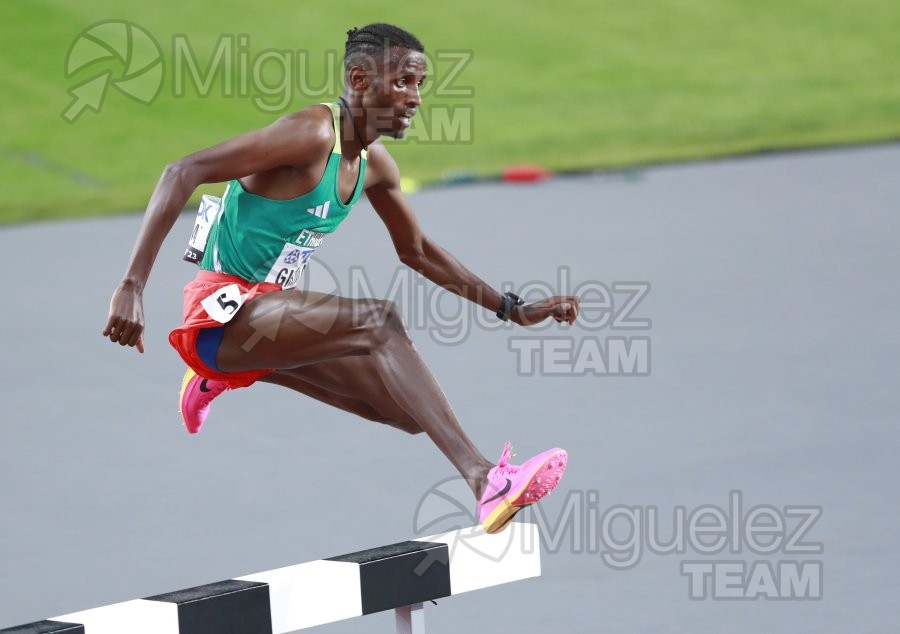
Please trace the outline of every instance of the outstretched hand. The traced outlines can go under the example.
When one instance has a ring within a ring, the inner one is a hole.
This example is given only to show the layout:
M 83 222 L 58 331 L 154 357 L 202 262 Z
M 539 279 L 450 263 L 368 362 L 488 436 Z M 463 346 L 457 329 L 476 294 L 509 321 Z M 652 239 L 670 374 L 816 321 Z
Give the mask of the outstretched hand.
M 136 347 L 140 353 L 144 353 L 143 340 L 144 320 L 141 293 L 133 289 L 125 287 L 118 287 L 111 300 L 108 320 L 102 335 L 123 346 Z
M 541 322 L 550 317 L 561 323 L 565 322 L 571 325 L 576 320 L 580 305 L 580 299 L 576 296 L 555 296 L 535 303 L 514 307 L 511 312 L 510 317 L 511 321 L 524 326 L 533 325 Z

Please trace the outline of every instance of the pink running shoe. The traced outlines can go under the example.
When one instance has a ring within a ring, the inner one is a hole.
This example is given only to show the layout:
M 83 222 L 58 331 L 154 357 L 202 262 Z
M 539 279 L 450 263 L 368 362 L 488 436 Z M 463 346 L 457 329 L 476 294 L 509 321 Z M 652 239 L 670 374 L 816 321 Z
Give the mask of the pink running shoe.
M 550 449 L 531 458 L 520 466 L 509 464 L 511 445 L 507 442 L 496 466 L 490 470 L 487 477 L 488 485 L 477 505 L 476 511 L 486 533 L 495 533 L 501 531 L 512 519 L 519 510 L 542 499 L 558 485 L 567 465 L 567 452 L 559 448 Z
M 196 434 L 200 429 L 208 415 L 211 402 L 228 388 L 225 382 L 206 379 L 196 374 L 192 369 L 188 368 L 184 376 L 180 396 L 180 411 L 185 427 L 190 434 Z

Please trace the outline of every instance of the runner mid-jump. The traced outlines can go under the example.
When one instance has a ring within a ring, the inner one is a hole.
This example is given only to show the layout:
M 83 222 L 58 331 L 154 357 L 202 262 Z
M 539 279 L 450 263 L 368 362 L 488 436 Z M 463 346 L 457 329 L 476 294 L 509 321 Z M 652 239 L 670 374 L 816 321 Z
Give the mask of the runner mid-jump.
M 540 499 L 557 485 L 566 467 L 567 452 L 551 448 L 519 465 L 511 465 L 508 442 L 496 466 L 489 462 L 465 435 L 442 391 L 408 336 L 398 308 L 388 301 L 347 298 L 297 290 L 296 282 L 312 252 L 343 220 L 364 191 L 387 228 L 400 260 L 436 284 L 524 327 L 550 318 L 573 324 L 579 309 L 578 297 L 554 297 L 526 306 L 515 295 L 498 293 L 425 235 L 401 192 L 398 167 L 378 137 L 402 138 L 421 101 L 419 88 L 427 73 L 423 46 L 412 34 L 388 24 L 374 24 L 347 32 L 343 97 L 337 103 L 314 105 L 281 118 L 269 126 L 187 156 L 167 166 L 152 195 L 125 275 L 112 296 L 104 337 L 143 352 L 142 293 L 161 244 L 196 188 L 203 183 L 228 182 L 220 213 L 211 230 L 197 277 L 184 288 L 184 324 L 170 333 L 169 340 L 189 366 L 182 385 L 181 410 L 187 430 L 195 434 L 205 420 L 211 401 L 226 389 L 244 387 L 260 380 L 287 387 L 352 413 L 412 433 L 425 432 L 465 478 L 476 497 L 478 518 L 488 533 L 501 530 L 519 509 Z

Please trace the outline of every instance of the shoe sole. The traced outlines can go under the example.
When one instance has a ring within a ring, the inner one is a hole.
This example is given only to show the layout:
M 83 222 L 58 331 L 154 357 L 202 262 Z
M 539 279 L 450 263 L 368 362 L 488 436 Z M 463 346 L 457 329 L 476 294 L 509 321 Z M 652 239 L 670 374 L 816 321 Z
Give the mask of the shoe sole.
M 542 499 L 556 488 L 567 466 L 567 454 L 564 450 L 548 457 L 533 471 L 522 487 L 502 500 L 482 523 L 485 532 L 491 534 L 500 532 L 508 525 L 520 510 Z M 547 482 L 536 482 L 537 475 L 546 471 Z M 526 493 L 532 493 L 530 498 Z
M 199 376 L 190 368 L 188 368 L 184 375 L 181 388 L 179 395 L 179 414 L 181 415 L 183 424 L 189 434 L 195 434 L 200 430 L 198 429 L 193 431 L 189 428 L 188 424 L 183 415 L 183 408 L 184 396 L 189 384 L 194 377 Z

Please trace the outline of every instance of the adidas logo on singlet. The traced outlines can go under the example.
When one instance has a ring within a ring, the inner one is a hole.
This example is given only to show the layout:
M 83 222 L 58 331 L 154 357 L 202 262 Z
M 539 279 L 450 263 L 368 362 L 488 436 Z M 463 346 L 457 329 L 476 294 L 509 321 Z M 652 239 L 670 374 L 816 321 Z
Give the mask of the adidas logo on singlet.
M 306 210 L 307 212 L 323 219 L 327 218 L 329 208 L 330 204 L 330 201 L 327 201 L 323 204 L 317 206 L 313 208 L 309 208 Z

